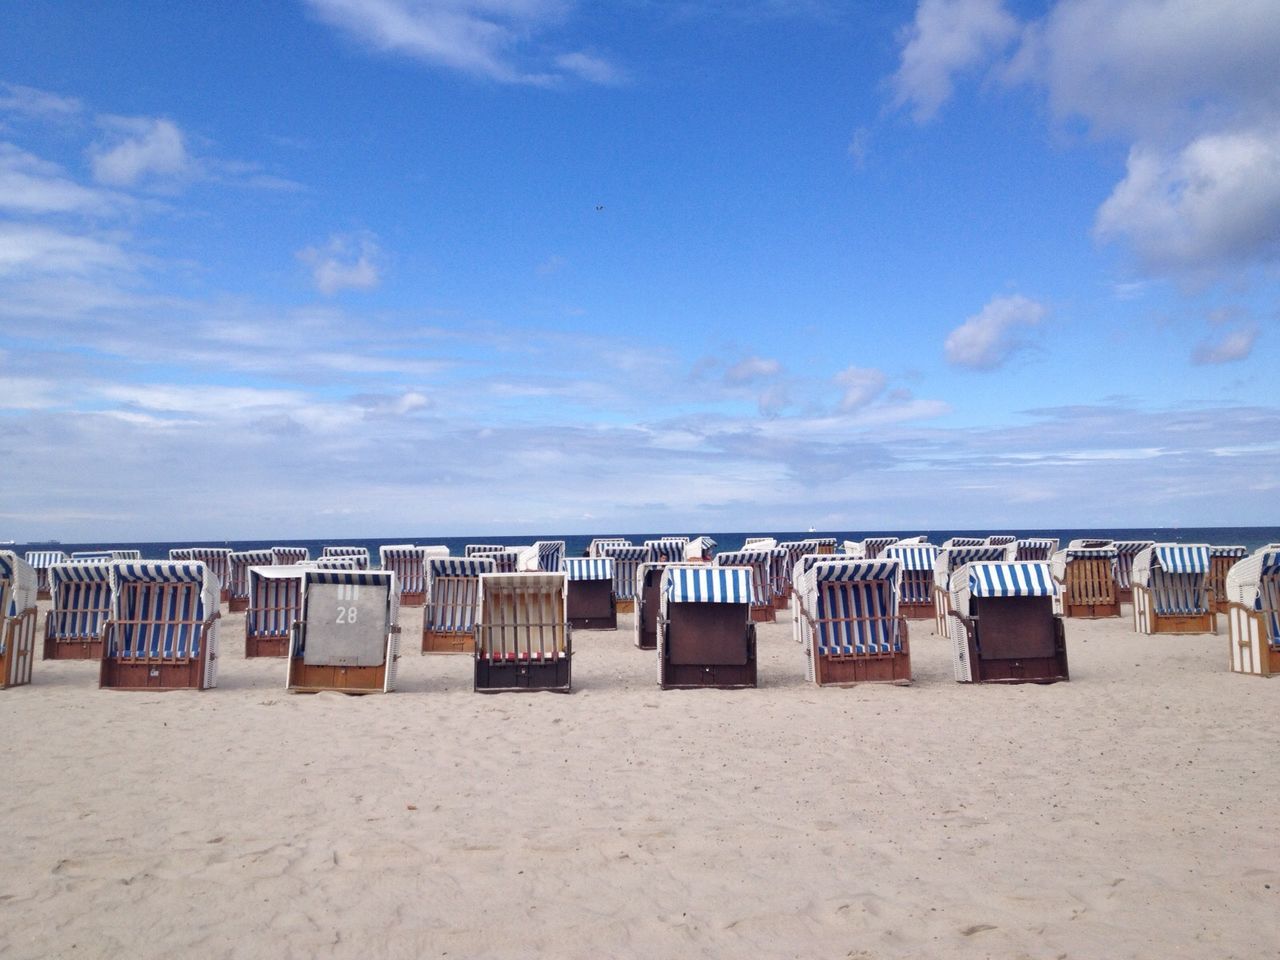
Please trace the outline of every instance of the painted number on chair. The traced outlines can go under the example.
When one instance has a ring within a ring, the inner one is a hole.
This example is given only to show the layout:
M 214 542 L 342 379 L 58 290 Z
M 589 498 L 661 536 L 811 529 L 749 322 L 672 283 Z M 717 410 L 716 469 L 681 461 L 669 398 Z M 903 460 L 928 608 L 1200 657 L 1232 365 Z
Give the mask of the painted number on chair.
M 337 609 L 337 615 L 336 624 L 353 624 L 357 622 L 358 608 L 354 606 L 345 607 L 340 605 Z
M 337 584 L 337 598 L 338 602 L 336 624 L 353 624 L 357 622 L 358 614 L 359 585 L 350 583 Z M 351 604 L 344 606 L 344 602 Z

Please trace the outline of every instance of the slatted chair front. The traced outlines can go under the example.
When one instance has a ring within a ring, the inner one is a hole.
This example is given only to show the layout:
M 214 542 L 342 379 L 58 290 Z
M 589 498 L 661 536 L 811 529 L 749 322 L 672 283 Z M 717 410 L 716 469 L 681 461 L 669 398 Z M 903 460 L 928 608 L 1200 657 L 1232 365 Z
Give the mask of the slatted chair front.
M 637 596 L 637 576 L 640 565 L 647 562 L 648 550 L 645 546 L 623 545 L 610 545 L 602 548 L 601 556 L 612 560 L 614 573 L 613 584 L 614 594 L 619 603 L 619 608 L 625 611 L 634 607 Z
M 250 567 L 247 577 L 249 601 L 245 616 L 246 658 L 287 656 L 291 632 L 301 618 L 302 604 L 302 583 L 304 572 L 307 568 L 300 565 L 273 565 Z
M 818 685 L 863 682 L 910 682 L 911 675 L 906 622 L 898 610 L 901 568 L 896 559 L 882 558 L 876 560 L 826 561 L 815 563 L 804 575 L 800 592 L 802 600 L 798 612 L 803 621 L 803 634 L 807 640 L 808 675 Z
M 106 627 L 100 686 L 122 689 L 206 689 L 214 685 L 216 651 L 219 581 L 204 562 L 116 562 L 112 568 L 112 612 Z
M 472 653 L 478 613 L 481 575 L 494 572 L 494 560 L 481 555 L 472 557 L 430 557 L 427 562 L 428 576 L 428 594 L 423 616 L 422 653 Z
M 617 547 L 630 547 L 632 543 L 628 540 L 620 537 L 613 537 L 609 538 L 595 538 L 589 543 L 587 556 L 594 558 L 607 556 L 606 548 Z
M 229 607 L 233 611 L 242 611 L 248 608 L 250 592 L 249 591 L 248 571 L 251 566 L 270 566 L 275 562 L 271 549 L 231 552 L 229 559 L 229 580 L 227 586 Z
M 899 562 L 902 573 L 900 589 L 900 609 L 904 616 L 913 619 L 928 619 L 934 613 L 934 569 L 937 558 L 938 548 L 931 544 L 916 544 L 906 545 L 899 543 L 886 548 L 882 554 L 882 559 L 893 559 Z
M 989 545 L 981 541 L 975 544 L 944 546 L 937 550 L 934 568 L 934 584 L 935 626 L 939 636 L 948 636 L 947 618 L 952 613 L 951 602 L 952 578 L 956 570 L 968 563 L 979 562 L 1003 561 L 1008 560 L 1015 548 L 1011 545 Z M 949 543 L 959 540 L 971 540 L 979 538 L 953 538 Z
M 409 544 L 383 545 L 379 547 L 379 557 L 381 569 L 395 572 L 401 591 L 401 604 L 405 606 L 421 606 L 425 600 L 426 586 L 426 569 L 427 547 Z
M 49 572 L 52 601 L 52 607 L 46 618 L 43 655 L 45 659 L 101 659 L 103 632 L 111 613 L 112 600 L 111 583 L 112 562 L 107 561 L 87 561 L 56 564 Z
M 485 692 L 508 690 L 541 689 L 568 692 L 570 685 L 571 642 L 566 607 L 565 575 L 561 573 L 520 572 L 484 574 L 480 582 L 480 611 L 475 643 L 475 690 Z
M 1209 573 L 1206 582 L 1211 611 L 1215 613 L 1225 612 L 1227 607 L 1226 576 L 1233 566 L 1248 555 L 1247 549 L 1240 545 L 1210 545 Z

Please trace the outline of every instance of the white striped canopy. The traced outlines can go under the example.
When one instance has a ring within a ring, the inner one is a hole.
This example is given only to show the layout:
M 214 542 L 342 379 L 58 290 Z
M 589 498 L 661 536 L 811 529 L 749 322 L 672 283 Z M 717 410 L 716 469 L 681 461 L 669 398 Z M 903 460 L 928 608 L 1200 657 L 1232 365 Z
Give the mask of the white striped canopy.
M 964 570 L 958 571 L 958 575 L 967 581 L 971 595 L 978 597 L 1050 597 L 1056 595 L 1057 589 L 1048 562 L 976 562 L 967 565 L 967 578 Z
M 229 576 L 227 587 L 231 596 L 238 598 L 249 597 L 249 588 L 247 570 L 253 566 L 268 566 L 273 565 L 273 555 L 271 549 L 234 552 L 230 554 L 229 563 Z
M 1209 547 L 1205 545 L 1184 545 L 1160 544 L 1154 546 L 1152 560 L 1154 566 L 1158 566 L 1167 572 L 1172 573 L 1205 574 L 1209 569 Z
M 616 546 L 603 547 L 603 556 L 612 560 L 614 564 L 614 581 L 613 592 L 618 599 L 631 600 L 636 598 L 636 579 L 639 566 L 648 559 L 647 547 L 634 545 Z
M 115 559 L 113 550 L 91 550 L 89 551 L 76 551 L 71 554 L 70 560 L 91 561 L 109 561 Z
M 933 571 L 937 556 L 938 548 L 932 544 L 916 545 L 905 545 L 898 543 L 885 548 L 881 555 L 886 559 L 895 559 L 899 561 L 904 571 Z
M 1059 538 L 1025 538 L 1016 541 L 1016 560 L 1023 561 L 1048 561 L 1059 548 Z
M 24 560 L 37 571 L 47 569 L 55 564 L 65 562 L 68 558 L 64 551 L 57 550 L 53 551 L 26 551 Z
M 429 557 L 427 561 L 429 578 L 442 577 L 455 577 L 478 576 L 482 574 L 494 572 L 494 561 L 488 557 L 476 556 L 478 557 Z
M 1111 540 L 1098 538 L 1080 538 L 1069 541 L 1066 550 L 1090 550 L 1104 548 L 1110 548 L 1114 550 L 1115 543 Z
M 606 556 L 605 548 L 610 547 L 631 546 L 630 541 L 624 538 L 616 537 L 612 538 L 596 538 L 591 541 L 588 548 L 588 557 L 599 557 Z
M 464 550 L 464 555 L 467 557 L 489 554 L 500 552 L 506 549 L 503 545 L 485 544 L 466 544 Z
M 379 550 L 379 560 L 381 569 L 395 572 L 401 587 L 401 592 L 420 593 L 425 591 L 426 578 L 425 565 L 428 548 L 409 544 L 401 545 L 380 545 Z
M 989 545 L 986 537 L 960 536 L 951 538 L 946 541 L 941 545 L 943 549 Z
M 565 556 L 566 545 L 564 541 L 536 541 L 533 546 L 537 549 L 538 559 L 538 570 L 544 572 L 560 572 Z
M 287 637 L 294 623 L 301 619 L 302 582 L 306 566 L 276 564 L 250 567 L 247 576 L 247 588 L 249 603 L 245 616 L 246 636 L 265 637 Z
M 987 536 L 985 542 L 990 545 L 994 545 L 1005 546 L 1011 544 L 1016 544 L 1017 539 L 1014 535 L 1000 534 Z
M 687 540 L 667 539 L 651 540 L 645 541 L 644 545 L 648 552 L 647 561 L 657 563 L 671 563 L 684 561 Z
M 310 559 L 309 551 L 306 547 L 283 546 L 272 546 L 271 551 L 273 565 L 291 565 Z
M 369 555 L 367 547 L 350 545 L 323 546 L 321 557 L 348 557 L 355 558 L 359 569 L 364 570 L 369 567 Z
M 964 564 L 980 561 L 1005 561 L 1010 557 L 1011 545 L 996 546 L 984 544 L 949 547 L 945 546 L 938 551 L 934 566 L 934 581 L 937 586 L 945 591 L 950 591 L 952 574 Z
M 671 566 L 664 570 L 662 588 L 664 603 L 708 602 L 738 604 L 752 604 L 754 595 L 752 570 L 742 567 L 712 566 L 700 566 Z
M 879 556 L 880 552 L 887 547 L 898 542 L 899 538 L 895 536 L 879 536 L 866 538 L 860 542 L 861 549 L 864 556 L 869 559 L 874 559 Z
M 1242 558 L 1248 555 L 1248 551 L 1244 546 L 1236 545 L 1209 545 L 1209 554 L 1211 558 Z
M 612 582 L 614 574 L 614 560 L 607 558 L 564 558 L 563 563 L 563 571 L 568 581 L 587 581 L 608 580 Z

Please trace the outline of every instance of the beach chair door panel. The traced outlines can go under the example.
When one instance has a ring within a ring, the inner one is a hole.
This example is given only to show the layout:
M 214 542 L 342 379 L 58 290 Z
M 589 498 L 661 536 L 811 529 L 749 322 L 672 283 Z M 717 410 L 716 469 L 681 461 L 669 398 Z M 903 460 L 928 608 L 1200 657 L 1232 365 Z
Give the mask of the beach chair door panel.
M 386 614 L 389 593 L 386 588 L 351 584 L 316 583 L 309 586 L 307 600 L 307 636 L 303 659 L 305 664 L 312 666 L 374 667 L 383 665 L 386 653 Z
M 666 632 L 669 648 L 667 652 L 669 662 L 675 666 L 688 665 L 743 666 L 749 661 L 748 637 L 740 606 L 735 604 L 701 603 L 682 603 L 669 606 L 669 626 Z

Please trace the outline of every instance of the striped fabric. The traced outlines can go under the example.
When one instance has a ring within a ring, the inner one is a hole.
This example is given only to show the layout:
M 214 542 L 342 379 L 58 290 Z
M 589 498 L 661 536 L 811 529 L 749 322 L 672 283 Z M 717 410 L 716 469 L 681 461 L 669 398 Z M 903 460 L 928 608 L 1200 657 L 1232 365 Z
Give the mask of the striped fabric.
M 1155 613 L 1162 615 L 1192 615 L 1205 613 L 1208 609 L 1204 574 L 1171 572 L 1161 568 L 1152 568 L 1150 575 L 1150 586 Z
M 848 582 L 864 580 L 884 581 L 892 583 L 900 574 L 900 565 L 890 559 L 849 561 L 831 557 L 826 557 L 821 559 L 811 567 L 809 575 L 815 583 L 830 582 Z
M 1248 555 L 1248 551 L 1244 546 L 1234 545 L 1211 545 L 1208 547 L 1210 558 L 1242 558 Z
M 508 549 L 504 549 L 490 552 L 478 556 L 485 556 L 493 561 L 495 573 L 517 573 L 518 569 L 521 551 L 517 549 Z
M 1272 576 L 1280 572 L 1280 550 L 1267 550 L 1262 553 L 1262 557 L 1260 573 L 1262 577 Z
M 982 561 L 1005 561 L 1009 553 L 1009 547 L 980 544 L 940 549 L 935 562 L 934 573 L 934 584 L 945 591 L 950 591 L 951 575 L 964 564 Z
M 614 562 L 608 558 L 564 558 L 563 563 L 563 570 L 568 581 L 590 581 L 607 580 L 612 583 L 614 576 Z
M 247 579 L 249 603 L 245 616 L 246 636 L 277 638 L 288 636 L 293 624 L 301 619 L 302 603 L 302 581 L 305 567 L 277 565 L 268 567 L 254 567 L 249 569 Z
M 359 570 L 367 570 L 369 566 L 369 554 L 367 548 L 362 546 L 337 545 L 323 547 L 321 558 L 339 557 L 354 558 Z
M 274 562 L 272 551 L 268 549 L 234 552 L 230 554 L 229 563 L 229 580 L 227 586 L 230 596 L 234 598 L 245 598 L 249 597 L 248 570 L 250 566 L 270 566 Z
M 467 557 L 486 555 L 502 551 L 506 549 L 503 545 L 479 544 L 466 544 L 464 550 L 464 556 Z
M 744 545 L 743 549 L 771 549 L 778 545 L 775 538 L 765 537 L 747 537 L 744 541 Z
M 99 638 L 111 610 L 111 562 L 89 562 L 60 563 L 49 569 L 50 590 L 53 604 L 46 629 L 49 637 L 55 640 L 67 640 L 85 638 Z
M 1053 597 L 1056 593 L 1056 587 L 1049 565 L 1043 562 L 978 562 L 969 564 L 967 580 L 971 595 L 977 597 Z
M 885 548 L 898 542 L 899 538 L 895 536 L 866 537 L 861 543 L 862 553 L 868 559 L 876 559 Z
M 837 562 L 845 562 L 866 559 L 858 555 L 849 553 L 840 553 L 836 554 L 805 554 L 798 559 L 792 571 L 792 582 L 799 588 L 804 574 L 810 570 L 816 563 Z
M 634 600 L 638 597 L 636 585 L 639 566 L 648 559 L 648 549 L 643 546 L 615 546 L 603 548 L 603 556 L 612 560 L 614 565 L 613 590 L 615 597 L 622 600 Z
M 685 561 L 706 561 L 710 559 L 714 552 L 717 542 L 707 536 L 699 536 L 690 539 L 685 546 L 684 557 Z
M 988 536 L 985 540 L 986 545 L 1005 546 L 1017 543 L 1017 538 L 1012 535 L 997 534 Z
M 1280 576 L 1275 573 L 1270 573 L 1262 577 L 1259 586 L 1257 609 L 1263 613 L 1264 625 L 1267 631 L 1267 644 L 1273 647 L 1280 646 Z
M 30 607 L 36 605 L 37 579 L 35 570 L 25 560 L 12 551 L 0 551 L 0 580 L 6 584 L 3 592 L 8 599 L 2 612 L 5 617 L 15 617 Z M 8 632 L 0 629 L 0 643 Z
M 492 559 L 480 556 L 470 558 L 432 557 L 427 561 L 428 584 L 428 597 L 424 614 L 424 629 L 442 632 L 472 632 L 477 621 L 481 575 L 495 572 Z
M 137 549 L 113 549 L 110 556 L 114 560 L 136 561 L 142 559 L 141 551 Z
M 624 538 L 618 538 L 596 538 L 591 541 L 588 548 L 588 556 L 594 558 L 606 556 L 605 548 L 612 547 L 627 547 L 631 546 L 630 541 Z
M 217 614 L 220 585 L 214 574 L 204 562 L 118 562 L 112 565 L 111 575 L 113 632 L 107 656 L 126 659 L 135 658 L 185 660 L 199 657 L 204 638 L 205 620 Z
M 744 550 L 738 551 L 730 551 L 717 554 L 711 563 L 716 567 L 746 567 L 751 569 L 753 580 L 752 586 L 753 604 L 760 605 L 769 603 L 772 597 L 772 581 L 771 576 L 772 558 L 771 551 Z
M 408 544 L 404 545 L 384 545 L 379 547 L 380 566 L 384 570 L 390 570 L 396 574 L 402 593 L 424 593 L 426 588 L 426 557 L 428 548 Z
M 982 537 L 962 536 L 950 538 L 942 544 L 943 549 L 948 549 L 988 545 L 986 538 Z
M 1209 567 L 1209 547 L 1200 545 L 1192 546 L 1164 544 L 1154 546 L 1153 557 L 1154 564 L 1169 574 L 1207 574 Z
M 810 569 L 801 585 L 801 604 L 813 619 L 817 628 L 817 653 L 823 656 L 862 656 L 902 652 L 902 644 L 898 629 L 898 596 L 900 567 L 897 561 L 888 559 L 850 561 L 830 560 L 817 563 Z
M 90 550 L 88 551 L 76 551 L 72 553 L 70 559 L 74 561 L 82 561 L 105 562 L 115 559 L 112 550 Z
M 1225 592 L 1227 601 L 1257 610 L 1272 609 L 1265 604 L 1263 584 L 1280 579 L 1280 548 L 1270 546 L 1262 548 L 1232 565 L 1225 578 Z
M 1098 538 L 1078 538 L 1070 541 L 1065 549 L 1070 550 L 1092 550 L 1108 548 L 1114 549 L 1115 545 L 1115 541 Z
M 174 548 L 169 551 L 171 561 L 190 563 L 196 562 L 203 563 L 218 580 L 219 590 L 227 588 L 230 578 L 230 555 L 232 551 L 228 548 L 195 547 L 191 548 Z
M 38 591 L 47 592 L 51 589 L 49 579 L 49 568 L 56 564 L 65 562 L 69 557 L 61 550 L 27 551 L 24 560 L 36 571 Z
M 754 603 L 753 571 L 742 567 L 720 566 L 672 566 L 663 573 L 663 603 L 688 603 L 692 602 L 742 604 Z
M 1135 557 L 1144 550 L 1153 546 L 1153 541 L 1114 541 L 1116 555 L 1113 561 L 1113 571 L 1117 587 L 1121 589 L 1127 589 L 1132 587 L 1133 566 Z
M 900 603 L 922 604 L 931 602 L 934 583 L 934 566 L 936 562 L 938 548 L 931 544 L 904 545 L 900 542 L 886 548 L 881 555 L 884 559 L 897 559 L 901 565 L 902 573 Z
M 273 546 L 271 550 L 273 565 L 293 565 L 310 559 L 309 550 L 304 547 L 282 546 Z
M 1016 561 L 1048 561 L 1059 548 L 1059 540 L 1055 538 L 1029 538 L 1016 541 Z
M 538 552 L 538 570 L 542 572 L 557 572 L 561 570 L 565 557 L 566 545 L 564 541 L 538 541 L 533 544 Z
M 644 544 L 648 552 L 646 562 L 659 563 L 683 562 L 687 541 L 672 539 L 646 540 Z

